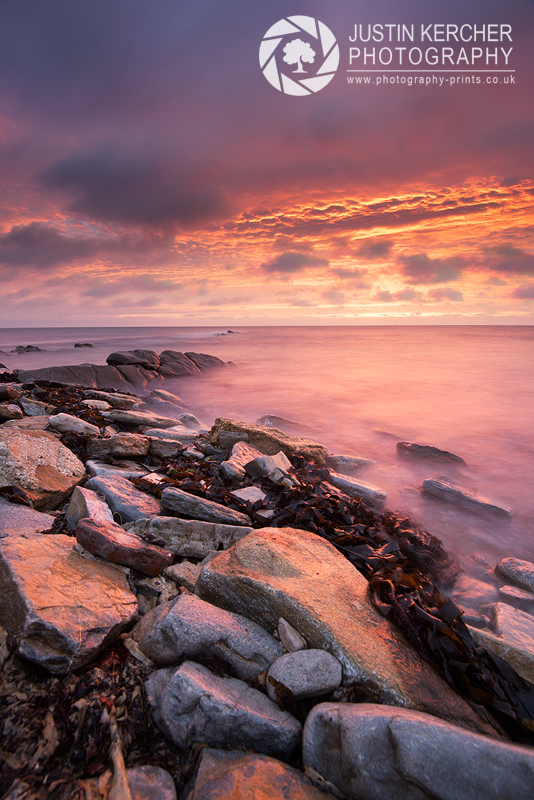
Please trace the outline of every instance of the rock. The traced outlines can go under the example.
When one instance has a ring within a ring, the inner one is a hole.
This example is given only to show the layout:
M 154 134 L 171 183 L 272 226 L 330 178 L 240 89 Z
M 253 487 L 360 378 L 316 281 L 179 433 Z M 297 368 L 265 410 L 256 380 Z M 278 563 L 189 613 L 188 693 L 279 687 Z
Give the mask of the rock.
M 463 573 L 458 578 L 451 593 L 458 604 L 463 607 L 466 606 L 470 608 L 478 609 L 480 605 L 493 602 L 497 600 L 498 591 L 496 586 L 490 583 L 473 578 Z
M 534 593 L 512 586 L 506 585 L 498 589 L 498 595 L 499 601 L 506 603 L 529 614 L 534 615 Z
M 149 397 L 147 400 L 148 410 L 152 413 L 171 416 L 181 410 L 174 404 L 156 397 Z
M 330 543 L 311 533 L 290 528 L 266 528 L 255 530 L 203 567 L 197 586 L 197 592 L 203 599 L 243 615 L 272 630 L 282 616 L 304 637 L 310 648 L 325 649 L 339 660 L 343 668 L 343 681 L 345 685 L 355 681 L 360 699 L 426 711 L 477 731 L 495 733 L 415 652 L 396 628 L 375 609 L 369 597 L 367 580 Z
M 228 612 L 204 601 L 192 594 L 181 594 L 171 603 L 157 607 L 144 616 L 131 633 L 131 637 L 138 642 L 141 650 L 157 664 L 162 666 L 175 665 L 186 659 L 217 658 L 228 664 L 239 679 L 254 681 L 259 673 L 268 668 L 283 653 L 280 644 L 260 626 L 242 616 Z
M 374 461 L 363 458 L 345 455 L 328 455 L 325 463 L 328 468 L 344 475 L 360 469 L 363 467 L 374 465 Z
M 231 480 L 241 481 L 246 478 L 245 466 L 255 459 L 264 455 L 259 449 L 243 441 L 239 441 L 232 445 L 231 455 L 229 459 L 221 463 L 220 468 L 224 476 Z
M 126 460 L 118 463 L 120 464 L 108 464 L 97 459 L 91 459 L 86 462 L 86 468 L 90 476 L 119 476 L 131 481 L 146 474 L 149 471 L 136 462 Z
M 118 476 L 98 476 L 90 479 L 86 484 L 86 488 L 102 494 L 113 513 L 119 515 L 123 523 L 159 514 L 160 510 L 160 504 L 155 498 L 138 490 L 125 478 Z
M 286 652 L 293 652 L 305 649 L 307 648 L 306 640 L 284 619 L 280 617 L 278 624 L 278 632 L 282 646 Z
M 89 343 L 74 343 L 74 348 L 84 348 L 93 347 L 93 344 Z
M 204 427 L 197 417 L 191 414 L 187 413 L 183 413 L 178 415 L 178 422 L 188 429 L 198 430 Z
M 112 521 L 104 520 L 100 521 L 90 518 L 83 518 L 78 523 L 76 529 L 76 540 L 89 552 L 113 562 L 119 563 L 133 568 L 149 576 L 159 575 L 164 569 L 172 563 L 173 557 L 171 553 L 157 546 L 142 543 L 138 537 L 125 531 L 118 525 Z
M 263 694 L 237 679 L 217 677 L 203 666 L 187 661 L 178 668 L 170 667 L 152 673 L 145 686 L 153 711 L 154 720 L 160 729 L 181 749 L 186 749 L 196 742 L 202 742 L 214 747 L 253 749 L 266 754 L 288 758 L 297 746 L 301 727 L 299 722 L 287 712 L 283 712 Z
M 221 524 L 196 520 L 187 520 L 176 517 L 157 516 L 147 519 L 140 519 L 128 526 L 128 531 L 137 535 L 163 541 L 166 548 L 176 556 L 201 559 L 207 556 L 212 550 L 224 550 L 230 547 L 237 541 L 252 531 L 251 527 Z
M 8 386 L 0 384 L 0 402 L 8 402 L 14 400 L 18 400 L 22 396 L 22 392 L 18 389 L 16 387 Z
M 145 435 L 154 438 L 154 437 L 179 443 L 185 443 L 194 442 L 198 437 L 198 432 L 189 430 L 183 426 L 179 425 L 167 429 L 155 428 L 149 428 L 144 431 Z
M 176 459 L 183 451 L 183 445 L 181 441 L 156 437 L 149 437 L 149 452 L 151 456 L 163 459 Z
M 102 412 L 112 423 L 117 423 L 125 425 L 129 425 L 138 427 L 143 426 L 150 428 L 169 428 L 177 425 L 177 421 L 175 418 L 165 417 L 161 417 L 155 414 L 144 412 L 129 410 L 124 410 L 116 409 L 109 412 Z
M 180 408 L 184 406 L 184 402 L 181 398 L 170 392 L 162 389 L 154 389 L 150 394 L 151 397 L 156 397 L 172 404 Z
M 32 499 L 37 510 L 54 510 L 81 480 L 85 473 L 85 467 L 73 453 L 50 434 L 39 430 L 26 430 L 1 426 L 0 431 L 0 485 L 15 485 L 23 488 Z
M 66 519 L 71 529 L 75 530 L 77 525 L 80 520 L 89 517 L 98 522 L 113 522 L 112 514 L 107 504 L 101 500 L 95 492 L 89 489 L 76 486 L 71 496 L 69 505 L 65 513 Z
M 146 350 L 134 350 L 132 351 L 116 352 L 109 355 L 106 360 L 108 364 L 113 366 L 124 365 L 134 365 L 141 366 L 150 370 L 157 370 L 160 365 L 160 358 L 154 351 Z
M 352 800 L 402 800 L 478 800 L 529 799 L 534 779 L 534 750 L 529 747 L 510 744 L 469 732 L 425 714 L 398 708 L 370 704 L 322 703 L 313 708 L 306 721 L 303 737 L 303 760 L 305 767 L 311 768 L 336 785 L 342 795 Z
M 157 766 L 149 765 L 131 768 L 126 771 L 132 800 L 176 800 L 176 792 L 172 776 L 165 770 Z
M 112 566 L 97 561 L 84 559 L 72 550 L 73 537 L 52 534 L 32 537 L 13 536 L 0 540 L 0 594 L 3 599 L 0 609 L 0 622 L 18 641 L 18 652 L 24 657 L 41 665 L 53 673 L 64 673 L 90 662 L 103 647 L 112 641 L 135 619 L 137 612 L 137 599 L 129 590 L 125 576 Z
M 166 568 L 164 572 L 165 576 L 176 583 L 179 586 L 183 586 L 191 592 L 195 592 L 195 587 L 202 568 L 202 566 L 186 560 L 178 564 L 172 565 Z
M 158 604 L 161 605 L 168 604 L 171 600 L 175 600 L 180 592 L 175 582 L 163 575 L 146 578 L 139 580 L 135 580 L 134 583 L 139 600 L 139 595 L 149 598 L 156 598 L 157 602 L 153 607 Z
M 267 691 L 272 700 L 276 701 L 276 683 L 281 683 L 290 690 L 296 699 L 320 696 L 331 692 L 340 686 L 342 678 L 342 668 L 340 662 L 327 651 L 315 649 L 306 649 L 288 653 L 281 656 L 270 666 L 267 676 Z
M 201 753 L 198 769 L 189 792 L 185 796 L 185 800 L 334 800 L 334 796 L 317 788 L 299 771 L 269 756 L 253 753 L 234 752 L 205 748 Z
M 170 487 L 163 490 L 161 497 L 161 504 L 164 509 L 170 509 L 185 517 L 212 522 L 234 525 L 250 525 L 251 520 L 249 516 L 212 501 L 197 497 L 178 488 Z
M 42 415 L 44 416 L 26 417 L 22 419 L 13 419 L 2 423 L 2 429 L 12 428 L 11 427 L 23 430 L 39 430 L 43 431 L 47 430 L 49 417 L 48 415 Z
M 146 389 L 148 385 L 156 384 L 163 380 L 155 370 L 151 370 L 137 365 L 119 365 L 116 367 L 106 367 L 101 369 L 116 369 L 127 383 L 137 392 L 141 389 Z
M 286 433 L 297 436 L 313 436 L 317 434 L 317 429 L 275 415 L 265 415 L 256 420 L 256 425 L 272 428 L 276 428 Z
M 422 445 L 405 441 L 397 442 L 396 450 L 399 457 L 406 459 L 430 460 L 456 464 L 467 465 L 464 459 L 448 451 L 442 450 L 430 445 Z
M 48 367 L 31 370 L 18 371 L 18 379 L 24 383 L 28 383 L 36 381 L 47 381 L 59 383 L 65 385 L 71 385 L 97 388 L 97 381 L 96 368 L 92 365 L 79 365 L 77 366 L 60 366 Z M 115 381 L 119 379 L 123 382 L 123 388 L 127 388 L 127 384 L 116 370 Z M 112 383 L 104 384 L 111 388 L 112 388 Z
M 511 665 L 515 671 L 529 682 L 534 684 L 534 617 L 505 603 L 495 603 L 491 608 L 493 625 L 495 632 L 473 628 L 469 629 L 475 641 Z
M 111 405 L 107 402 L 103 400 L 93 399 L 86 399 L 81 401 L 81 404 L 89 408 L 96 409 L 96 410 L 105 411 L 110 409 Z
M 44 531 L 49 530 L 55 520 L 54 516 L 42 513 L 22 505 L 14 504 L 0 500 L 0 539 L 10 536 L 21 536 L 26 537 L 39 535 Z
M 40 416 L 54 414 L 57 409 L 52 405 L 30 398 L 23 398 L 19 401 L 24 411 L 27 416 Z
M 225 362 L 218 358 L 210 355 L 191 352 L 186 352 L 185 356 L 191 360 L 202 372 L 213 369 L 220 369 L 226 367 Z
M 361 498 L 365 501 L 381 506 L 385 503 L 387 496 L 385 492 L 373 486 L 355 480 L 346 476 L 331 471 L 327 481 L 341 491 L 353 498 Z
M 4 403 L 0 405 L 0 419 L 5 420 L 17 420 L 22 419 L 24 415 L 20 407 L 15 404 Z
M 248 442 L 248 434 L 243 432 L 233 431 L 219 430 L 219 447 L 224 450 L 231 450 L 236 443 L 241 441 Z
M 258 457 L 246 464 L 245 469 L 246 473 L 253 479 L 268 476 L 274 469 L 280 469 L 286 472 L 292 467 L 292 464 L 282 451 L 274 455 L 262 455 Z
M 100 432 L 98 427 L 75 416 L 64 413 L 59 413 L 49 417 L 48 426 L 63 433 L 69 432 L 93 436 L 98 436 Z
M 106 392 L 92 389 L 88 389 L 83 392 L 84 397 L 91 398 L 102 401 L 107 402 L 110 406 L 127 409 L 135 409 L 140 404 L 142 404 L 142 400 L 135 396 L 127 394 Z
M 259 501 L 263 501 L 266 497 L 266 495 L 257 485 L 248 487 L 230 492 L 231 496 L 244 503 L 255 503 Z
M 148 454 L 150 443 L 147 437 L 139 434 L 129 433 L 120 433 L 110 437 L 93 439 L 87 442 L 87 453 L 90 458 L 106 456 L 111 456 L 120 458 L 125 457 L 143 457 Z
M 248 434 L 248 441 L 253 445 L 259 448 L 264 454 L 273 455 L 281 451 L 288 455 L 292 453 L 302 456 L 319 464 L 324 464 L 327 453 L 326 447 L 310 439 L 293 437 L 275 428 L 264 427 L 236 421 L 224 418 L 217 418 L 209 433 L 210 440 L 217 445 L 219 441 L 219 430 L 234 431 Z
M 182 353 L 177 351 L 167 350 L 160 354 L 161 365 L 158 372 L 165 377 L 173 378 L 176 377 L 183 377 L 191 375 L 201 375 L 200 370 L 192 360 Z
M 423 490 L 428 493 L 444 501 L 478 514 L 489 514 L 502 517 L 507 519 L 511 518 L 512 514 L 511 510 L 504 507 L 497 506 L 490 501 L 483 498 L 478 498 L 473 495 L 458 488 L 442 480 L 427 479 L 423 483 Z
M 514 585 L 526 590 L 534 592 L 534 563 L 524 560 L 513 558 L 504 558 L 499 562 L 495 568 L 496 574 L 500 577 Z

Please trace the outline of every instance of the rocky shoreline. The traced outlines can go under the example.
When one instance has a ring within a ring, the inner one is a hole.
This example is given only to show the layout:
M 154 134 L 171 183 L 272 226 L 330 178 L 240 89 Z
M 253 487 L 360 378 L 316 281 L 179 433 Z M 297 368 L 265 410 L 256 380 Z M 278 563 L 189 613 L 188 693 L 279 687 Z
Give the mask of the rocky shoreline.
M 460 573 L 437 539 L 386 508 L 386 494 L 356 477 L 367 460 L 354 455 L 335 455 L 284 419 L 265 417 L 254 424 L 219 418 L 209 430 L 164 383 L 232 366 L 205 354 L 137 350 L 111 354 L 105 366 L 83 365 L 16 372 L 0 367 L 0 659 L 2 663 L 0 797 L 12 800 L 39 798 L 139 798 L 281 798 L 285 800 L 425 798 L 530 797 L 534 774 L 534 564 L 512 558 L 484 567 L 487 580 L 473 581 Z M 424 490 L 469 512 L 509 517 L 511 511 L 468 494 L 447 478 L 423 483 Z M 396 447 L 400 458 L 434 459 L 450 465 L 464 463 L 460 457 L 430 446 L 400 441 Z

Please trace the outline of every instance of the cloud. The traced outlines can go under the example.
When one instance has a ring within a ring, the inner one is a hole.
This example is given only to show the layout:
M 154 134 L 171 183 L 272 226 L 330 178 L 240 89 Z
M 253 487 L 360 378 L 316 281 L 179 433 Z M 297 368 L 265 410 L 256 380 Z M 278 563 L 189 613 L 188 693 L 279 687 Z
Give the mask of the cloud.
M 295 307 L 311 307 L 315 306 L 315 304 L 308 300 L 304 299 L 295 299 L 291 301 L 290 302 L 290 306 L 291 305 Z
M 25 225 L 14 225 L 9 232 L 0 239 L 0 264 L 6 266 L 32 266 L 44 269 L 48 269 L 61 264 L 76 262 L 81 260 L 85 261 L 98 255 L 104 250 L 114 249 L 117 245 L 111 238 L 104 239 L 66 235 L 54 227 L 42 222 L 32 222 Z
M 458 257 L 453 257 L 445 259 L 432 259 L 425 252 L 408 256 L 402 256 L 398 262 L 403 276 L 407 283 L 416 284 L 444 283 L 458 279 L 466 265 L 465 259 Z
M 534 299 L 534 285 L 528 285 L 524 286 L 518 287 L 512 292 L 511 297 L 517 299 Z
M 333 268 L 329 271 L 333 274 L 342 279 L 355 279 L 362 278 L 369 273 L 367 269 L 353 268 L 349 269 L 345 268 Z
M 394 240 L 378 239 L 368 239 L 356 250 L 356 254 L 362 259 L 370 261 L 380 260 L 388 256 L 394 244 Z
M 406 288 L 392 294 L 389 290 L 383 290 L 379 291 L 375 294 L 374 299 L 383 302 L 410 301 L 421 300 L 423 296 L 422 293 L 410 288 Z
M 311 268 L 328 267 L 329 263 L 328 259 L 318 257 L 304 252 L 287 251 L 275 257 L 270 261 L 262 263 L 260 269 L 267 273 L 294 273 L 306 268 Z
M 322 297 L 333 305 L 339 306 L 343 305 L 345 301 L 345 297 L 344 293 L 334 288 L 322 292 Z
M 486 263 L 488 267 L 496 272 L 534 275 L 534 255 L 520 248 L 507 244 L 484 249 L 489 258 Z
M 464 301 L 463 295 L 460 291 L 450 288 L 442 287 L 429 290 L 427 293 L 427 298 L 436 301 L 443 301 L 448 300 L 458 302 Z
M 170 290 L 178 290 L 184 288 L 185 283 L 168 280 L 157 279 L 148 275 L 133 275 L 123 279 L 114 281 L 104 281 L 88 288 L 81 292 L 81 296 L 99 298 L 106 297 L 123 292 L 133 292 L 137 291 L 148 292 L 166 292 Z

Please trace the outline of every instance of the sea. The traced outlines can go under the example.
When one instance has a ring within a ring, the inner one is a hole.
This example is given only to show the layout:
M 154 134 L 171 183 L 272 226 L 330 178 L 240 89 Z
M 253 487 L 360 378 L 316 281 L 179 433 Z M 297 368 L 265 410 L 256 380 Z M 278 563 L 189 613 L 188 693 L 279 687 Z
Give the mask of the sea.
M 231 330 L 211 327 L 160 327 L 40 328 L 0 329 L 0 363 L 19 369 L 83 363 L 104 364 L 112 351 L 140 348 L 160 352 L 166 349 L 207 353 L 235 363 L 238 368 L 211 372 L 199 378 L 186 378 L 165 386 L 182 398 L 186 407 L 209 427 L 218 415 L 254 423 L 261 415 L 276 415 L 309 427 L 310 436 L 325 444 L 331 453 L 364 457 L 374 463 L 358 471 L 358 478 L 387 492 L 386 508 L 407 514 L 419 525 L 439 538 L 473 578 L 505 556 L 534 560 L 534 326 L 469 326 L 237 327 Z M 512 510 L 512 521 L 477 516 L 431 498 L 420 491 L 424 479 L 444 476 L 462 488 Z M 468 464 L 464 467 L 406 461 L 397 457 L 396 444 L 399 440 L 432 445 L 461 456 Z M 11 352 L 16 346 L 30 344 L 41 348 L 41 352 L 17 354 Z M 75 343 L 92 343 L 92 348 L 73 348 Z

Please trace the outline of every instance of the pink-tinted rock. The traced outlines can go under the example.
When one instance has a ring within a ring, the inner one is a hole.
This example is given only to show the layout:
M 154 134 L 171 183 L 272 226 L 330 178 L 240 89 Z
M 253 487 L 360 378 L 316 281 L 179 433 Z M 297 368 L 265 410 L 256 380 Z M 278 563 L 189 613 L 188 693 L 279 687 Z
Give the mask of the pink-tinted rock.
M 137 536 L 127 533 L 117 524 L 113 522 L 96 521 L 90 518 L 84 518 L 79 521 L 76 530 L 77 541 L 88 551 L 111 561 L 132 567 L 149 576 L 159 575 L 173 560 L 173 555 L 162 548 L 144 543 Z

